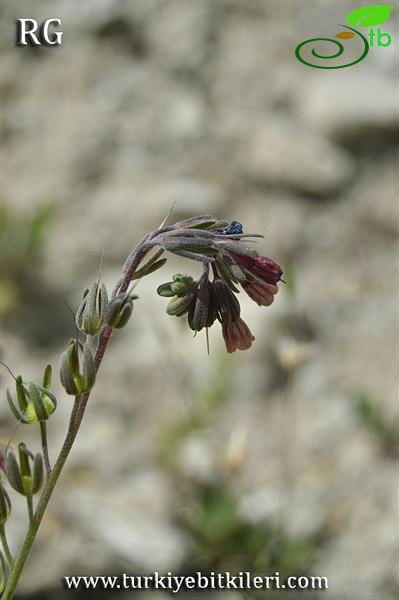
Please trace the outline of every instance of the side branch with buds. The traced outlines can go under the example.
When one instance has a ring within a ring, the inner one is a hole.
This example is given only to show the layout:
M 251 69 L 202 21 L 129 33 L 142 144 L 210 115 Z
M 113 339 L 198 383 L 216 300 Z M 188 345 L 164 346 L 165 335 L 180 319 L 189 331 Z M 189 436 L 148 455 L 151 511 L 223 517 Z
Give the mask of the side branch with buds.
M 227 351 L 245 350 L 250 348 L 255 338 L 242 318 L 238 299 L 239 287 L 260 306 L 269 306 L 274 300 L 283 271 L 272 259 L 260 255 L 246 244 L 249 239 L 262 236 L 245 234 L 241 224 L 235 221 L 220 221 L 208 214 L 178 222 L 172 226 L 162 227 L 147 235 L 129 255 L 123 268 L 121 277 L 109 298 L 105 285 L 99 280 L 86 289 L 75 317 L 78 334 L 68 344 L 61 356 L 60 367 L 60 379 L 66 393 L 75 397 L 65 439 L 53 468 L 47 443 L 47 422 L 56 410 L 57 400 L 52 391 L 52 369 L 50 365 L 46 367 L 40 384 L 25 381 L 21 376 L 14 377 L 16 403 L 7 389 L 7 399 L 11 410 L 17 421 L 27 426 L 40 425 L 41 452 L 32 453 L 22 441 L 18 446 L 18 453 L 8 448 L 2 468 L 4 475 L 0 480 L 0 539 L 2 547 L 0 554 L 0 588 L 1 600 L 11 600 L 36 536 L 53 491 L 77 436 L 91 392 L 95 384 L 97 373 L 114 330 L 124 327 L 133 313 L 133 303 L 137 297 L 132 294 L 133 282 L 161 268 L 167 260 L 162 256 L 165 251 L 202 263 L 202 272 L 196 281 L 189 274 L 176 273 L 171 281 L 158 286 L 158 294 L 170 298 L 166 313 L 179 318 L 187 314 L 188 325 L 195 332 L 210 328 L 217 320 L 220 324 Z M 6 483 L 16 492 L 26 497 L 28 517 L 27 533 L 15 560 L 8 544 L 5 525 L 11 513 L 12 504 Z M 33 498 L 41 493 L 35 508 Z

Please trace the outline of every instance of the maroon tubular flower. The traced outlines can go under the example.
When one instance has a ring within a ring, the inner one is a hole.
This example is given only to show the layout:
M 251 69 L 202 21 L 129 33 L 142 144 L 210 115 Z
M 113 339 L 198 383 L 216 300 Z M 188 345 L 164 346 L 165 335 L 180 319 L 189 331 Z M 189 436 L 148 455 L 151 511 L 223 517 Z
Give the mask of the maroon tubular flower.
M 250 348 L 255 338 L 252 334 L 247 325 L 240 317 L 237 320 L 228 322 L 222 324 L 222 331 L 226 346 L 227 352 L 231 353 L 237 350 L 246 350 Z
M 270 258 L 263 256 L 254 257 L 247 255 L 240 254 L 235 252 L 230 252 L 238 266 L 247 270 L 251 274 L 265 283 L 270 284 L 275 284 L 280 280 L 283 273 L 281 267 Z
M 273 284 L 265 283 L 259 280 L 254 282 L 242 282 L 241 284 L 244 290 L 250 298 L 260 306 L 269 306 L 273 303 L 274 297 L 277 293 L 278 289 L 277 285 Z

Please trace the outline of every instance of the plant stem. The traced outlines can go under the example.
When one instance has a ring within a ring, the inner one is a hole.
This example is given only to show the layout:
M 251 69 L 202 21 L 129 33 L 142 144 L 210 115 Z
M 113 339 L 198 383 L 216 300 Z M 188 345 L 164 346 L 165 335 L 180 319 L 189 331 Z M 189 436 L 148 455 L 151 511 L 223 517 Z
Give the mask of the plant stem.
M 0 524 L 0 538 L 4 551 L 7 560 L 10 568 L 11 570 L 13 567 L 14 561 L 9 547 L 4 524 Z
M 91 392 L 89 391 L 76 397 L 69 424 L 68 430 L 62 447 L 50 475 L 47 479 L 35 512 L 32 518 L 18 555 L 12 567 L 6 586 L 0 600 L 12 600 L 15 590 L 37 534 L 46 509 L 60 475 L 71 450 L 79 430 Z M 128 257 L 123 268 L 122 275 L 114 289 L 112 297 L 127 290 L 129 286 L 134 273 L 145 254 L 154 246 L 154 242 L 148 241 L 148 235 L 136 247 Z M 100 366 L 112 334 L 112 328 L 104 327 L 100 334 L 95 357 L 95 366 L 97 372 Z
M 28 509 L 29 521 L 31 524 L 34 518 L 33 501 L 33 497 L 31 496 L 27 496 L 27 503 Z
M 41 442 L 42 446 L 43 456 L 45 467 L 47 478 L 50 477 L 51 473 L 51 466 L 49 457 L 47 437 L 47 431 L 46 424 L 45 420 L 40 422 L 41 438 Z

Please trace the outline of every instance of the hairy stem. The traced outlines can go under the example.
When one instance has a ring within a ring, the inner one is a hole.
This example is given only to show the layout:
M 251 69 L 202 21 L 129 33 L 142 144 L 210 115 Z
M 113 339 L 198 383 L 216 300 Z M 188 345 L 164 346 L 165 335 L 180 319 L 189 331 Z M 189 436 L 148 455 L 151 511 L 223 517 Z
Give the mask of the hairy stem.
M 89 391 L 75 398 L 68 429 L 64 442 L 50 475 L 46 481 L 35 512 L 33 516 L 18 555 L 14 563 L 8 579 L 6 587 L 0 600 L 11 600 L 21 575 L 25 563 L 28 557 L 54 489 L 68 457 L 80 428 L 91 392 Z M 122 275 L 114 289 L 112 297 L 127 290 L 130 284 L 133 275 L 142 259 L 154 244 L 147 236 L 131 253 L 128 257 L 123 268 Z M 104 327 L 100 334 L 95 357 L 95 366 L 97 372 L 100 366 L 112 334 L 112 328 Z

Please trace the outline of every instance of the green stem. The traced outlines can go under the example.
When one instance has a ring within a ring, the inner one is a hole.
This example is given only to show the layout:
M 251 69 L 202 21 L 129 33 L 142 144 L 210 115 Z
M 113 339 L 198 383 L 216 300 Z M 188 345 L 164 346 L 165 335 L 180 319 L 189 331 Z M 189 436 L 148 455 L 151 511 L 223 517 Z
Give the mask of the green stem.
M 49 456 L 47 437 L 47 430 L 45 421 L 41 421 L 40 423 L 41 439 L 42 449 L 44 462 L 47 478 L 51 476 L 51 466 Z
M 12 600 L 25 563 L 28 557 L 54 489 L 77 436 L 90 395 L 90 390 L 84 394 L 76 397 L 70 418 L 68 430 L 62 447 L 50 475 L 46 481 L 35 512 L 32 516 L 27 532 L 17 557 L 12 566 L 6 586 L 0 600 Z M 147 242 L 147 237 L 134 249 L 125 262 L 121 278 L 114 290 L 113 297 L 119 292 L 125 292 L 131 281 L 133 275 L 143 257 L 153 244 Z M 97 372 L 100 366 L 105 352 L 112 334 L 112 328 L 106 327 L 101 331 L 95 357 L 95 365 Z
M 29 519 L 29 521 L 31 524 L 34 518 L 33 502 L 33 498 L 32 496 L 28 496 L 26 497 L 27 501 L 28 511 Z
M 10 568 L 11 569 L 13 568 L 14 562 L 11 552 L 9 547 L 4 524 L 0 524 L 0 538 L 4 551 L 7 560 Z

